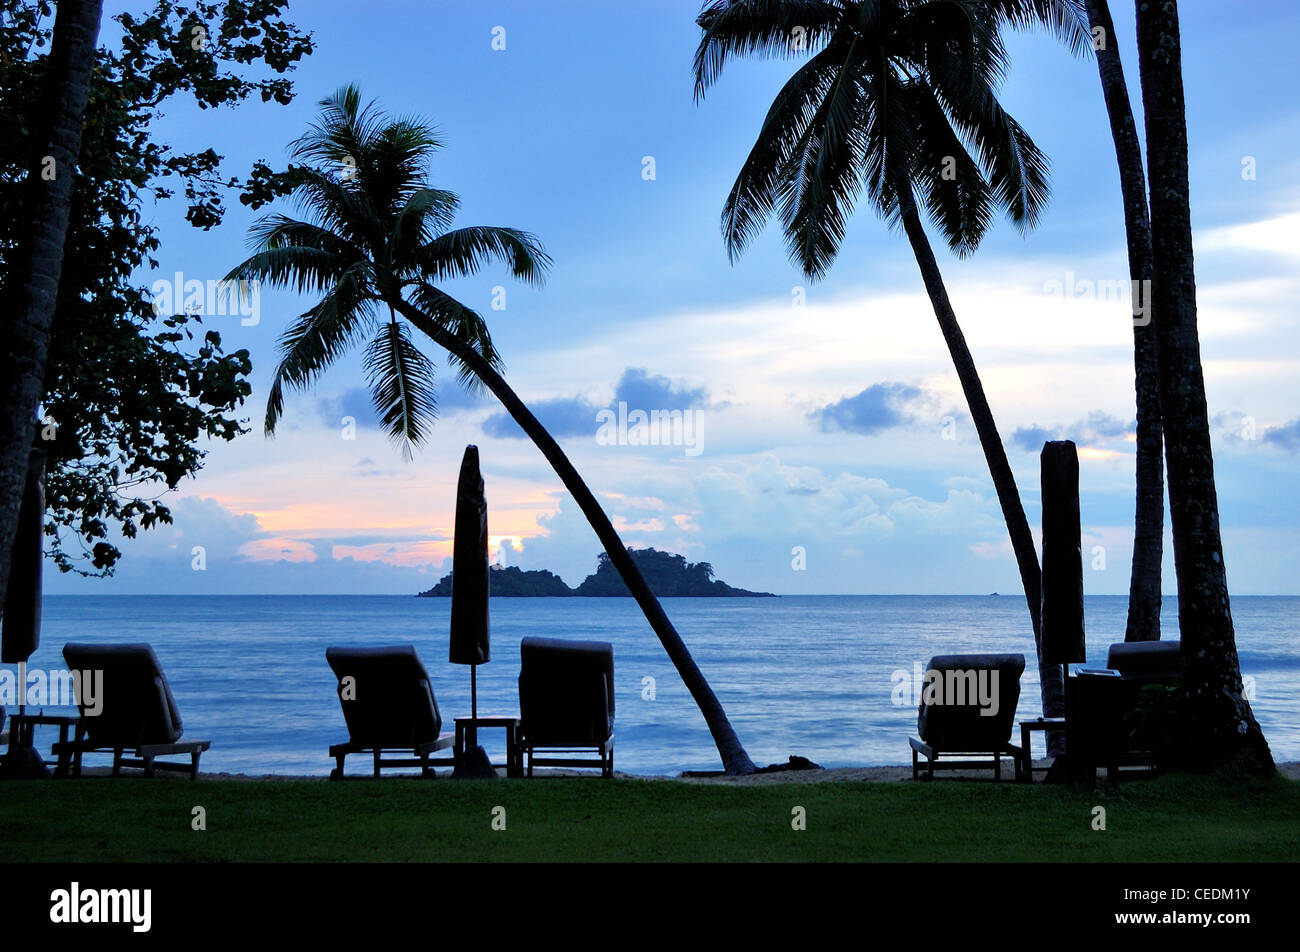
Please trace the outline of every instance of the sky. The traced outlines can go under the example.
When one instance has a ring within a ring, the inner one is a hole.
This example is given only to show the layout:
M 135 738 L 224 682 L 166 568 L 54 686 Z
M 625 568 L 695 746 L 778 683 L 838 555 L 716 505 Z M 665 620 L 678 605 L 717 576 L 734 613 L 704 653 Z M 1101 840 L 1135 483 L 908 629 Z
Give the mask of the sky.
M 486 316 L 512 386 L 547 424 L 631 547 L 652 546 L 709 562 L 729 584 L 782 594 L 1019 592 L 1017 568 L 980 446 L 908 243 L 864 205 L 855 212 L 833 270 L 811 283 L 788 260 L 775 222 L 733 263 L 718 228 L 722 202 L 794 60 L 735 60 L 700 104 L 691 95 L 698 2 L 335 2 L 292 3 L 289 18 L 313 35 L 317 50 L 292 73 L 298 96 L 289 107 L 257 102 L 206 112 L 179 101 L 162 106 L 156 135 L 179 149 L 215 148 L 235 174 L 262 158 L 280 168 L 323 97 L 351 81 L 391 113 L 429 119 L 445 141 L 429 170 L 432 182 L 462 196 L 457 224 L 509 225 L 536 233 L 555 262 L 544 288 L 521 286 L 497 265 L 443 287 Z M 47 573 L 48 593 L 416 593 L 449 571 L 457 471 L 466 444 L 481 448 L 494 557 L 506 565 L 553 570 L 574 586 L 594 569 L 601 544 L 546 462 L 491 398 L 470 396 L 445 374 L 438 423 L 410 461 L 376 426 L 358 354 L 339 361 L 311 391 L 290 395 L 276 437 L 264 438 L 260 424 L 282 329 L 313 302 L 305 296 L 262 288 L 255 314 L 207 317 L 229 349 L 248 348 L 254 364 L 248 435 L 211 448 L 202 471 L 167 497 L 176 521 L 121 542 L 124 557 L 110 580 Z M 1229 587 L 1238 594 L 1300 594 L 1300 332 L 1293 309 L 1300 292 L 1300 109 L 1291 39 L 1300 27 L 1300 7 L 1289 2 L 1181 3 L 1199 313 Z M 1078 443 L 1086 592 L 1127 593 L 1134 503 L 1132 344 L 1119 179 L 1095 66 L 1040 34 L 1008 37 L 1013 64 L 1001 98 L 1052 161 L 1052 204 L 1028 236 L 1000 220 L 976 254 L 960 261 L 939 246 L 941 267 L 1010 457 L 1031 526 L 1039 525 L 1038 453 L 1045 438 Z M 174 200 L 141 209 L 161 230 L 160 267 L 139 280 L 217 280 L 247 254 L 247 229 L 257 216 L 233 200 L 221 227 L 197 232 Z M 624 414 L 676 411 L 682 424 L 658 445 L 634 445 L 641 430 L 618 425 Z M 1111 4 L 1134 103 L 1139 107 L 1131 4 Z M 1171 544 L 1167 541 L 1164 590 L 1174 591 Z

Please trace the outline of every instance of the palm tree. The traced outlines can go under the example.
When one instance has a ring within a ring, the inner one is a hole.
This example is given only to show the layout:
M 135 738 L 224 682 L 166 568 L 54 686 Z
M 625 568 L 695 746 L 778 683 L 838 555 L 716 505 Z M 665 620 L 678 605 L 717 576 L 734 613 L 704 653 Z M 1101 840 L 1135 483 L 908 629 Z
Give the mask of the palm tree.
M 1163 429 L 1161 420 L 1155 322 L 1152 318 L 1150 294 L 1144 291 L 1152 275 L 1152 248 L 1143 159 L 1117 42 L 1107 0 L 1086 0 L 1087 21 L 1097 39 L 1093 44 L 1119 168 L 1130 275 L 1134 295 L 1144 294 L 1145 320 L 1133 322 L 1136 406 L 1136 487 L 1135 532 L 1125 641 L 1159 640 L 1160 634 L 1161 586 L 1164 520 L 1164 496 Z
M 1193 767 L 1225 767 L 1267 775 L 1275 770 L 1271 753 L 1243 689 L 1223 557 L 1206 396 L 1199 345 L 1188 173 L 1188 152 L 1177 3 L 1170 0 L 1162 3 L 1137 3 L 1137 41 L 1149 167 L 1149 191 L 1160 394 L 1166 435 L 1166 456 L 1177 583 L 1187 718 L 1188 753 Z
M 64 0 L 57 5 L 51 50 L 46 63 L 45 99 L 38 114 L 44 125 L 33 139 L 32 161 L 28 173 L 28 241 L 15 260 L 15 284 L 23 287 L 14 316 L 6 316 L 0 348 L 0 464 L 0 605 L 4 604 L 12 560 L 14 539 L 36 431 L 36 414 L 42 398 L 52 325 L 62 270 L 64 244 L 71 210 L 75 172 L 81 144 L 83 119 L 88 100 L 103 0 Z
M 1133 322 L 1136 414 L 1136 492 L 1129 603 L 1125 641 L 1159 640 L 1164 519 L 1163 433 L 1160 414 L 1157 359 L 1148 282 L 1151 274 L 1151 246 L 1142 152 L 1133 117 L 1118 46 L 1107 0 L 989 0 L 990 6 L 1011 26 L 1022 29 L 1046 26 L 1078 54 L 1094 50 L 1119 168 L 1129 266 L 1136 315 L 1139 294 L 1145 307 L 1144 319 Z
M 1040 619 L 1041 575 L 1034 543 L 1008 460 L 969 348 L 956 318 L 918 209 L 918 197 L 952 250 L 962 257 L 974 251 L 999 208 L 1023 231 L 1033 226 L 1048 197 L 1047 162 L 1031 139 L 999 103 L 995 89 L 1007 59 L 998 31 L 1003 19 L 994 5 L 968 0 L 785 0 L 712 0 L 697 18 L 704 33 L 695 57 L 696 97 L 701 99 L 733 54 L 779 55 L 808 51 L 808 59 L 778 93 L 724 206 L 721 228 L 733 261 L 774 212 L 780 215 L 790 256 L 811 280 L 827 273 L 844 236 L 847 217 L 862 192 L 881 217 L 901 224 L 910 242 L 969 407 L 1013 544 L 1038 651 L 1043 710 L 1049 716 L 1064 716 L 1062 670 L 1042 660 Z M 1052 737 L 1053 753 L 1060 753 L 1064 738 Z
M 481 316 L 437 286 L 444 280 L 473 274 L 492 258 L 504 261 L 518 280 L 541 283 L 551 261 L 533 235 L 511 228 L 484 226 L 450 228 L 459 202 L 454 193 L 428 186 L 424 177 L 427 159 L 441 145 L 431 128 L 415 119 L 392 120 L 371 104 L 363 106 L 358 89 L 349 85 L 321 102 L 322 118 L 293 145 L 293 157 L 301 162 L 288 172 L 294 195 L 310 221 L 275 214 L 262 218 L 252 230 L 254 255 L 231 271 L 226 280 L 256 280 L 321 296 L 281 337 L 282 356 L 268 398 L 265 429 L 271 435 L 282 412 L 284 388 L 308 388 L 343 352 L 368 340 L 363 358 L 372 394 L 383 424 L 406 452 L 424 439 L 437 410 L 434 366 L 412 341 L 411 327 L 443 349 L 465 385 L 489 389 L 541 451 L 586 516 L 703 713 L 729 774 L 750 773 L 755 769 L 714 694 L 595 497 L 556 442 L 503 379 L 500 359 Z

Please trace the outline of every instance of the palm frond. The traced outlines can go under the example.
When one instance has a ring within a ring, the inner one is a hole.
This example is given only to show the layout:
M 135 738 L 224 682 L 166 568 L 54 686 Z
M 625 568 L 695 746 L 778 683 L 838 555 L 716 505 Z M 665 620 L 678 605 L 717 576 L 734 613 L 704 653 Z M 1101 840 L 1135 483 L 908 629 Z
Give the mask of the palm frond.
M 356 162 L 367 152 L 384 125 L 385 117 L 374 103 L 362 103 L 360 89 L 355 84 L 349 84 L 317 102 L 321 110 L 319 118 L 310 125 L 308 131 L 291 143 L 290 150 L 293 157 L 311 163 L 343 164 L 350 159 Z
M 837 74 L 841 64 L 832 50 L 823 50 L 798 70 L 779 92 L 768 112 L 758 136 L 724 204 L 721 226 L 729 258 L 734 262 L 771 217 L 776 201 L 778 184 L 795 145 L 800 140 L 816 112 L 817 106 Z
M 910 83 L 905 92 L 909 100 L 909 109 L 916 117 L 911 177 L 931 217 L 938 225 L 951 249 L 962 257 L 974 251 L 992 222 L 992 198 L 989 185 L 980 167 L 970 155 L 932 91 L 924 82 Z
M 478 313 L 435 286 L 425 283 L 412 288 L 410 302 L 425 315 L 430 322 L 468 344 L 498 373 L 504 373 L 504 362 L 494 346 L 486 323 Z M 448 354 L 449 363 L 456 369 L 458 379 L 468 393 L 481 393 L 484 385 L 473 370 L 453 355 Z M 423 329 L 413 317 L 412 322 L 419 329 Z
M 1092 36 L 1084 0 L 985 0 L 996 16 L 1013 28 L 1023 30 L 1044 29 L 1064 44 L 1076 57 L 1092 50 Z
M 694 58 L 695 97 L 698 102 L 718 78 L 728 58 L 734 55 L 757 55 L 769 57 L 796 56 L 812 52 L 828 41 L 844 13 L 842 5 L 826 0 L 713 0 L 704 6 L 696 21 L 704 32 Z
M 373 256 L 381 248 L 389 233 L 374 202 L 366 191 L 321 170 L 304 166 L 296 166 L 285 176 L 293 189 L 291 197 L 301 212 L 315 219 L 315 225 L 332 232 Z
M 434 364 L 410 341 L 403 322 L 392 319 L 384 323 L 364 353 L 363 360 L 368 382 L 381 422 L 391 437 L 402 446 L 403 455 L 409 459 L 412 447 L 422 443 L 437 414 Z
M 279 343 L 281 359 L 277 367 L 268 399 L 264 427 L 266 434 L 271 436 L 283 411 L 284 388 L 304 389 L 311 385 L 325 369 L 342 355 L 372 326 L 374 317 L 374 296 L 369 284 L 369 263 L 362 262 L 349 267 L 331 289 L 282 334 Z
M 449 227 L 459 206 L 459 199 L 455 193 L 445 190 L 425 187 L 414 190 L 399 213 L 390 240 L 390 254 L 394 259 L 399 260 L 411 254 L 418 248 Z
M 513 276 L 527 283 L 539 286 L 543 283 L 552 261 L 534 235 L 517 229 L 493 226 L 469 226 L 444 233 L 421 246 L 413 256 L 413 262 L 435 281 L 472 275 L 494 258 L 509 264 Z
M 977 147 L 980 162 L 990 183 L 994 201 L 1006 210 L 1009 220 L 1022 232 L 1035 226 L 1050 197 L 1049 162 L 1026 131 L 1005 110 L 994 94 L 989 91 L 982 95 L 971 95 L 960 100 L 944 102 L 945 110 L 954 117 L 959 132 Z
M 856 78 L 855 46 L 848 51 L 846 59 L 785 164 L 778 187 L 781 217 L 784 222 L 789 252 L 809 278 L 820 278 L 830 269 L 845 234 L 846 224 L 861 186 L 862 122 L 869 109 L 862 96 L 863 88 Z

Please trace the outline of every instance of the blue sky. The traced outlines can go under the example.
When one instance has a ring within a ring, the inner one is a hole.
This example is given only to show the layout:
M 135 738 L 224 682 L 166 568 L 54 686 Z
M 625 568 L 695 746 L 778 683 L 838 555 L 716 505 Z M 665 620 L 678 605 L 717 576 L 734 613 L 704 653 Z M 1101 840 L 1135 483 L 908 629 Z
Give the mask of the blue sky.
M 701 105 L 691 95 L 698 2 L 614 3 L 384 2 L 358 5 L 319 0 L 290 7 L 293 21 L 314 33 L 317 49 L 294 73 L 298 97 L 289 107 L 253 103 L 216 111 L 167 104 L 157 134 L 180 148 L 214 148 L 240 173 L 260 158 L 282 166 L 288 144 L 314 116 L 316 100 L 351 81 L 394 114 L 419 113 L 446 139 L 430 177 L 463 198 L 458 224 L 507 224 L 537 233 L 556 263 L 544 289 L 516 285 L 498 268 L 447 288 L 488 317 L 514 387 L 550 425 L 631 545 L 652 545 L 708 561 L 732 584 L 784 593 L 1018 592 L 1018 576 L 978 443 L 907 242 L 864 207 L 857 212 L 831 275 L 810 285 L 788 261 L 774 226 L 732 265 L 718 232 L 719 209 L 774 94 L 794 67 L 792 60 L 734 61 Z M 213 449 L 203 472 L 172 497 L 176 523 L 127 542 L 116 579 L 47 578 L 49 592 L 414 592 L 448 569 L 456 471 L 467 442 L 481 447 L 494 543 L 505 563 L 555 570 L 575 585 L 594 565 L 600 544 L 543 459 L 493 404 L 444 386 L 441 420 L 411 463 L 373 426 L 358 358 L 344 360 L 311 392 L 290 397 L 278 437 L 264 440 L 259 425 L 279 331 L 311 302 L 264 289 L 256 326 L 213 316 L 229 347 L 248 347 L 254 359 L 253 433 Z M 1197 0 L 1181 4 L 1201 325 L 1230 586 L 1239 593 L 1300 593 L 1296 495 L 1300 488 L 1300 337 L 1292 315 L 1300 286 L 1300 130 L 1291 39 L 1300 27 L 1300 8 L 1277 1 L 1225 6 Z M 1053 200 L 1039 228 L 1026 237 L 1000 222 L 973 258 L 939 260 L 1010 455 L 1031 524 L 1038 524 L 1037 451 L 1045 437 L 1079 442 L 1087 591 L 1126 592 L 1133 502 L 1131 333 L 1127 297 L 1075 296 L 1051 289 L 1127 279 L 1118 180 L 1095 68 L 1041 36 L 1011 36 L 1013 64 L 1002 98 L 1052 161 Z M 224 225 L 204 234 L 188 227 L 179 203 L 145 207 L 162 230 L 159 277 L 216 280 L 245 255 L 250 212 L 233 202 Z M 696 451 L 599 438 L 597 412 L 628 408 L 692 413 Z M 1115 3 L 1116 28 L 1136 100 L 1131 6 Z M 794 548 L 805 551 L 806 570 L 792 569 Z M 493 50 L 494 28 L 504 27 L 505 50 Z

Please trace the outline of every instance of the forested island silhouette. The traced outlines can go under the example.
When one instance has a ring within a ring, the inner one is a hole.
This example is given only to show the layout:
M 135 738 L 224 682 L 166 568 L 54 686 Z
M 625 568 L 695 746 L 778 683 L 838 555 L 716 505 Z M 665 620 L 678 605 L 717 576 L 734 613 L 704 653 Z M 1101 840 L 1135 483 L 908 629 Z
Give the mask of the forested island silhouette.
M 690 563 L 680 555 L 648 548 L 628 550 L 656 597 L 777 597 L 771 593 L 757 592 L 736 588 L 714 577 L 714 571 L 709 562 Z M 603 597 L 630 596 L 630 592 L 606 553 L 600 552 L 597 569 L 575 588 L 571 588 L 558 575 L 546 570 L 522 570 L 517 567 L 494 566 L 491 575 L 491 595 L 501 597 Z M 432 589 L 419 593 L 419 597 L 451 597 L 451 576 L 449 572 Z

